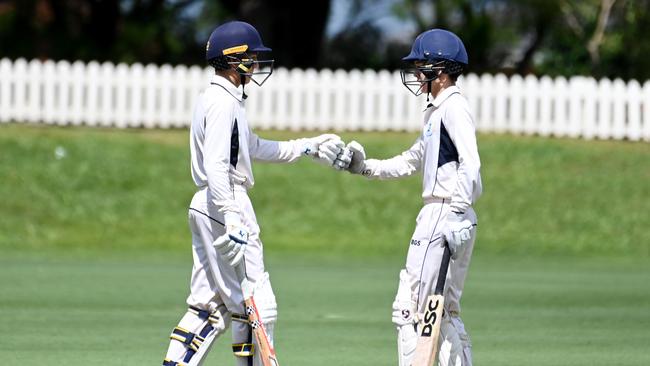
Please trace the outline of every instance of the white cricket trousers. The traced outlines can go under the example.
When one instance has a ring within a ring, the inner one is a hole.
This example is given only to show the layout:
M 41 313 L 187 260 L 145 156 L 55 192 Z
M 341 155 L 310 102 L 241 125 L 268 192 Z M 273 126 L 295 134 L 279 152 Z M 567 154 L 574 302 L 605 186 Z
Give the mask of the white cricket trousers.
M 193 266 L 190 287 L 190 293 L 187 299 L 188 305 L 212 311 L 220 304 L 225 304 L 230 313 L 244 314 L 244 301 L 239 281 L 233 268 L 218 255 L 213 245 L 214 240 L 225 233 L 224 220 L 223 215 L 214 207 L 208 203 L 208 192 L 206 187 L 195 194 L 190 205 L 189 214 L 189 223 L 192 235 Z M 252 205 L 245 188 L 236 184 L 234 190 L 235 199 L 242 214 L 242 223 L 249 229 L 249 237 L 245 255 L 246 273 L 249 280 L 256 282 L 264 276 L 264 269 L 262 243 L 259 238 L 260 231 Z M 238 322 L 232 322 L 233 334 L 233 343 L 239 343 L 250 342 L 250 332 L 248 325 Z
M 441 261 L 444 249 L 442 235 L 442 230 L 449 207 L 450 199 L 432 199 L 423 206 L 416 220 L 416 227 L 411 240 L 407 256 L 406 265 L 407 272 L 418 284 L 414 296 L 416 300 L 418 312 L 422 314 L 424 310 L 426 299 L 434 290 L 440 268 Z M 456 260 L 451 260 L 445 284 L 445 316 L 441 324 L 441 344 L 439 356 L 439 365 L 471 366 L 471 343 L 460 316 L 460 301 L 474 245 L 476 233 L 475 228 L 465 249 Z M 477 219 L 474 211 L 471 207 L 464 216 L 476 225 Z

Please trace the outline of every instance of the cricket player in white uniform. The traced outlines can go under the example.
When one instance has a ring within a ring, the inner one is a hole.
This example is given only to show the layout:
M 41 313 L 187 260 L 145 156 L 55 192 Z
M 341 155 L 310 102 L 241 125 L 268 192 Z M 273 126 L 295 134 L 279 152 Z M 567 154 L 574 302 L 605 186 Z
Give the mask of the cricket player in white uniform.
M 171 334 L 171 340 L 163 365 L 168 366 L 201 364 L 212 344 L 232 324 L 233 349 L 237 366 L 261 365 L 244 312 L 244 301 L 241 288 L 234 267 L 244 261 L 247 279 L 254 283 L 254 298 L 271 342 L 277 314 L 275 297 L 263 261 L 263 248 L 260 238 L 260 229 L 247 190 L 254 186 L 252 160 L 290 163 L 303 156 L 309 156 L 314 160 L 331 166 L 344 145 L 338 136 L 328 134 L 313 138 L 279 142 L 262 139 L 250 130 L 246 116 L 244 87 L 252 80 L 260 86 L 272 72 L 273 60 L 262 60 L 262 54 L 272 51 L 263 45 L 260 35 L 254 27 L 245 22 L 233 21 L 217 27 L 211 35 L 207 46 L 206 59 L 216 72 L 206 89 L 200 94 L 196 103 L 190 131 L 191 174 L 198 189 L 189 206 L 189 222 L 192 234 L 193 266 L 189 295 L 186 300 L 189 308 Z
M 472 361 L 470 340 L 460 317 L 460 300 L 474 244 L 477 218 L 472 206 L 481 194 L 480 162 L 475 133 L 475 127 L 467 101 L 454 83 L 468 63 L 467 53 L 461 39 L 447 30 L 433 29 L 420 34 L 414 41 L 411 52 L 403 60 L 413 65 L 412 69 L 401 70 L 402 82 L 416 95 L 427 93 L 434 97 L 424 112 L 422 133 L 411 147 L 399 155 L 386 160 L 366 159 L 363 147 L 358 142 L 351 142 L 347 147 L 354 153 L 348 171 L 371 178 L 386 179 L 405 177 L 421 171 L 423 175 L 422 208 L 416 220 L 416 227 L 410 242 L 405 269 L 400 271 L 398 291 L 394 302 L 392 319 L 397 328 L 399 361 L 399 366 L 410 366 L 417 341 L 416 324 L 424 310 L 425 300 L 435 286 L 445 243 L 449 246 L 452 255 L 445 288 L 445 314 L 441 323 L 441 340 L 438 365 L 470 366 Z

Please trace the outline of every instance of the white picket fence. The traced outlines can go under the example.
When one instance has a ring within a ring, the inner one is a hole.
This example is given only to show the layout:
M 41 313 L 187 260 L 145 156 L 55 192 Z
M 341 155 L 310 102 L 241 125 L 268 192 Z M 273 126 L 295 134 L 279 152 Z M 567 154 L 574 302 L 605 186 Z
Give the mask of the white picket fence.
M 194 99 L 199 91 L 207 85 L 211 72 L 209 68 L 178 66 L 133 65 L 102 63 L 35 61 L 1 59 L 0 64 L 0 123 L 15 122 L 119 127 L 174 128 L 189 126 Z M 473 110 L 478 129 L 487 132 L 608 139 L 650 140 L 650 81 L 643 83 L 582 77 L 560 78 L 469 74 L 460 79 L 459 83 Z M 423 97 L 416 98 L 402 86 L 398 72 L 307 70 L 278 68 L 261 89 L 251 83 L 248 87 L 247 113 L 252 126 L 259 129 L 320 130 L 350 131 L 354 130 L 375 131 L 418 131 L 422 124 Z

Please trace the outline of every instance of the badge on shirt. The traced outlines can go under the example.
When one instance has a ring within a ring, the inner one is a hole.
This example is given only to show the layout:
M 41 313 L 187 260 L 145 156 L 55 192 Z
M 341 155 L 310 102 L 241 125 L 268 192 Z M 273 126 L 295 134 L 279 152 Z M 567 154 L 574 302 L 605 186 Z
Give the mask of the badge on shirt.
M 429 137 L 433 134 L 432 125 L 431 121 L 428 121 L 425 127 L 425 137 Z

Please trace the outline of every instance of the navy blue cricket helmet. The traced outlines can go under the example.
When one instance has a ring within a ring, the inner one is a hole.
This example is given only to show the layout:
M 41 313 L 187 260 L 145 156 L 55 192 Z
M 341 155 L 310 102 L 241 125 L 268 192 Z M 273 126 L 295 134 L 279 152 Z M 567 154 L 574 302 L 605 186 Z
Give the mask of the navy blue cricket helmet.
M 260 34 L 251 24 L 241 21 L 230 21 L 219 26 L 212 32 L 206 46 L 206 60 L 210 60 L 219 57 L 248 52 L 270 52 L 271 48 L 266 47 L 263 43 Z
M 432 29 L 424 32 L 417 36 L 413 43 L 411 52 L 401 60 L 406 61 L 448 61 L 457 62 L 466 65 L 468 64 L 468 56 L 464 45 L 460 38 L 452 32 L 441 29 Z
M 271 48 L 265 46 L 258 31 L 251 24 L 241 21 L 230 21 L 219 26 L 212 32 L 206 46 L 206 59 L 210 65 L 214 67 L 216 71 L 223 70 L 228 70 L 233 66 L 240 75 L 242 87 L 250 80 L 254 81 L 257 85 L 261 86 L 268 78 L 272 74 L 274 61 L 269 58 L 261 57 L 260 53 L 270 54 Z
M 449 31 L 441 29 L 432 29 L 419 34 L 415 39 L 412 46 L 411 51 L 406 57 L 402 58 L 403 61 L 416 64 L 400 71 L 402 82 L 415 96 L 420 95 L 426 90 L 431 90 L 431 82 L 439 77 L 440 73 L 445 73 L 449 75 L 454 79 L 463 72 L 468 63 L 468 56 L 464 45 L 458 36 Z

